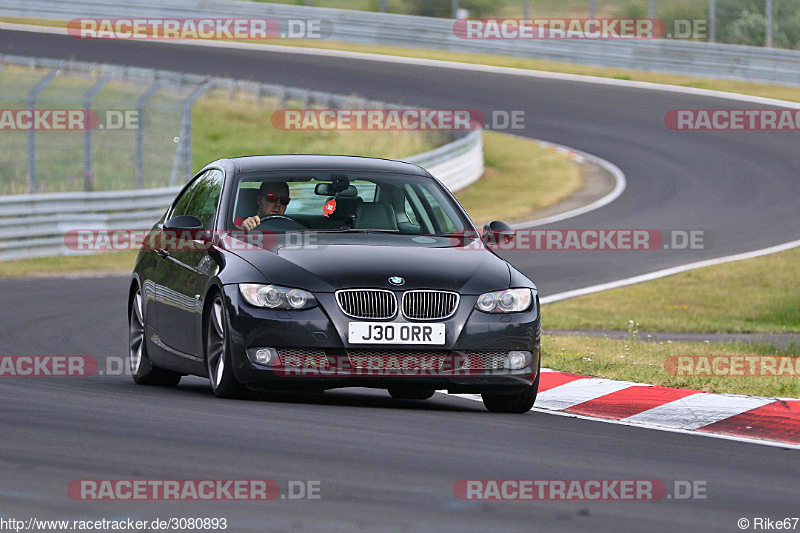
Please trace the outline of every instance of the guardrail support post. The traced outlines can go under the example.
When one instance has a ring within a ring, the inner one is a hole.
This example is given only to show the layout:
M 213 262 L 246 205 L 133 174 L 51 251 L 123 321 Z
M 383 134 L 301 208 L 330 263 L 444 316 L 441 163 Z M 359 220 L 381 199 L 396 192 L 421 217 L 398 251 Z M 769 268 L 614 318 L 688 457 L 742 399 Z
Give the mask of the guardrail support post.
M 84 191 L 90 191 L 92 187 L 93 174 L 92 173 L 92 128 L 87 127 L 85 131 L 84 148 Z M 94 98 L 105 86 L 113 76 L 113 73 L 108 73 L 99 79 L 84 95 L 83 107 L 85 112 L 90 111 L 92 102 Z
M 196 101 L 207 91 L 211 88 L 212 83 L 206 82 L 196 88 L 182 103 L 182 115 L 180 135 L 179 141 L 176 153 L 176 163 L 173 167 L 173 171 L 170 178 L 170 186 L 174 186 L 177 179 L 177 171 L 178 161 L 182 162 L 184 179 L 187 180 L 192 176 L 192 137 L 191 130 L 192 124 L 191 109 Z
M 772 48 L 773 44 L 773 0 L 766 0 L 766 48 Z
M 711 44 L 716 42 L 716 0 L 709 0 L 709 35 L 708 40 Z
M 35 144 L 36 132 L 35 123 L 31 127 L 28 131 L 27 140 L 28 174 L 28 192 L 32 194 L 36 191 L 36 148 Z M 33 88 L 29 91 L 27 105 L 29 111 L 36 110 L 36 100 L 39 94 L 51 83 L 54 78 L 60 74 L 60 70 L 50 70 L 40 81 L 35 84 Z
M 161 82 L 155 79 L 146 92 L 141 95 L 136 101 L 137 116 L 139 119 L 139 126 L 136 131 L 136 152 L 135 185 L 136 189 L 144 189 L 143 165 L 144 139 L 144 129 L 142 126 L 142 118 L 144 115 L 144 108 L 147 103 L 161 87 Z

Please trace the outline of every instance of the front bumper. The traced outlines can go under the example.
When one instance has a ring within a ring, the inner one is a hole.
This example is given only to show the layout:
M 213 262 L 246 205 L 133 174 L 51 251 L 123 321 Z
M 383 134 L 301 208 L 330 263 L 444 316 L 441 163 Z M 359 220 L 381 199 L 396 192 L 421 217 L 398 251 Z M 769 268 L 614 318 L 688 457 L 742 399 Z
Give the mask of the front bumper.
M 225 285 L 225 297 L 234 374 L 238 381 L 252 388 L 278 390 L 319 390 L 346 387 L 433 389 L 459 393 L 516 394 L 531 386 L 538 372 L 540 355 L 540 321 L 538 309 L 506 315 L 481 313 L 473 308 L 478 296 L 462 295 L 458 310 L 450 319 L 438 321 L 445 324 L 445 346 L 407 345 L 353 345 L 347 342 L 348 323 L 354 320 L 341 312 L 332 293 L 314 294 L 320 305 L 303 311 L 280 311 L 255 308 L 243 301 L 236 285 Z M 369 353 L 420 356 L 435 354 L 443 364 L 423 372 L 405 368 L 382 371 L 351 367 L 349 373 L 342 365 L 356 350 L 360 354 Z M 280 366 L 255 364 L 247 357 L 247 350 L 257 347 L 274 347 L 280 351 L 305 351 L 320 354 L 322 366 L 327 358 L 330 367 L 291 372 Z M 531 351 L 531 365 L 518 370 L 498 368 L 462 368 L 462 362 L 476 353 L 507 352 L 513 350 Z M 397 317 L 386 323 L 418 322 Z

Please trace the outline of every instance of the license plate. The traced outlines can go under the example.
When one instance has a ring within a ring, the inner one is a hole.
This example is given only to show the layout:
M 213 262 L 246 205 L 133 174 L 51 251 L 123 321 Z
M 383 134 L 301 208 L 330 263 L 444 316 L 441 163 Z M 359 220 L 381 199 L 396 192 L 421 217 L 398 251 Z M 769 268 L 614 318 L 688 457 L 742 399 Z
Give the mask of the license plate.
M 414 324 L 408 323 L 361 322 L 349 322 L 349 339 L 350 344 L 418 344 L 445 345 L 445 324 L 441 323 Z

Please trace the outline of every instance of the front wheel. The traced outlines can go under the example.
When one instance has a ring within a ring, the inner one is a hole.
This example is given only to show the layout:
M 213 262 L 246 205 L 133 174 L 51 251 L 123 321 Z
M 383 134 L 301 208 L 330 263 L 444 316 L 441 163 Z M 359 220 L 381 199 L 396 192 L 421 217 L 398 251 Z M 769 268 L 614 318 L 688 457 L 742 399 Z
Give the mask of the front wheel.
M 141 291 L 138 287 L 131 303 L 129 326 L 129 366 L 133 379 L 137 384 L 148 385 L 174 386 L 178 384 L 182 376 L 178 373 L 158 368 L 153 366 L 148 356 L 145 338 L 144 306 Z
M 216 295 L 207 315 L 205 328 L 206 332 L 206 361 L 210 384 L 215 396 L 223 398 L 233 398 L 240 397 L 245 391 L 243 386 L 238 382 L 233 374 L 231 356 L 227 340 L 225 315 L 223 301 L 221 295 Z
M 532 385 L 524 390 L 523 392 L 511 395 L 485 394 L 481 395 L 485 406 L 490 412 L 522 414 L 528 412 L 534 405 L 538 392 L 540 373 L 540 369 L 537 369 L 537 376 Z

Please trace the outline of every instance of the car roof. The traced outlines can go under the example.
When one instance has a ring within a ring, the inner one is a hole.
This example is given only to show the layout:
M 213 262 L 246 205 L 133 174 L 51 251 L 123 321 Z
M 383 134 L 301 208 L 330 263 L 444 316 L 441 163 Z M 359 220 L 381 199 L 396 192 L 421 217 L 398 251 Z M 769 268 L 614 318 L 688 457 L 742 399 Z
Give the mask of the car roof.
M 295 155 L 269 155 L 251 156 L 221 159 L 207 165 L 207 167 L 220 166 L 236 173 L 282 170 L 327 170 L 391 172 L 430 177 L 427 172 L 417 165 L 401 161 L 376 158 L 351 156 L 294 154 Z

